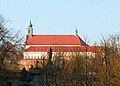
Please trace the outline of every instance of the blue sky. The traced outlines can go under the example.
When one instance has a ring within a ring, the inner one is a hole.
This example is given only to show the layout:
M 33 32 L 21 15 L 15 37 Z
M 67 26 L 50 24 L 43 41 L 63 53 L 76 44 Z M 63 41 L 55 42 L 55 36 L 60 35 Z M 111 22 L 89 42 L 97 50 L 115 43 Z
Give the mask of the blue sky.
M 33 25 L 34 33 L 35 34 L 74 34 L 75 28 L 77 28 L 79 32 L 79 34 L 83 39 L 83 35 L 87 36 L 91 41 L 91 43 L 100 39 L 102 34 L 107 35 L 105 34 L 118 33 L 120 32 L 120 0 L 0 0 L 0 15 L 2 15 L 7 21 L 8 19 L 7 26 L 11 28 L 12 28 L 16 31 L 20 30 L 23 35 L 25 36 L 27 28 L 28 21 L 31 20 Z

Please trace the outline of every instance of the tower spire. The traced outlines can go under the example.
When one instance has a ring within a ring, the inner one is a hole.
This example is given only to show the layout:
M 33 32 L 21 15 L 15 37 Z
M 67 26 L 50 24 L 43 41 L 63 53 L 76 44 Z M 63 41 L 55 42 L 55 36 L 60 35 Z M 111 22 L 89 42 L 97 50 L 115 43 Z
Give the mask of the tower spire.
M 28 28 L 31 28 L 29 27 L 33 28 L 32 27 L 31 19 L 28 23 Z
M 28 22 L 27 33 L 27 38 L 30 37 L 32 37 L 33 33 L 33 30 L 31 20 Z

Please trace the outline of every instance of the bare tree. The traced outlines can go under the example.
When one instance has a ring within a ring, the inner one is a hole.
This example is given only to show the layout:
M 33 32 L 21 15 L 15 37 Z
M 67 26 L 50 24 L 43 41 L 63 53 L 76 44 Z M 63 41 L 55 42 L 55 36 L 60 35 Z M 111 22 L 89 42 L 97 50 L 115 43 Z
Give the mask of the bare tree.
M 2 80 L 5 75 L 4 72 L 5 74 L 5 70 L 9 68 L 10 68 L 11 65 L 9 64 L 12 64 L 17 63 L 15 62 L 19 59 L 16 58 L 20 56 L 20 48 L 21 44 L 20 46 L 22 38 L 19 38 L 19 32 L 14 34 L 15 33 L 11 31 L 13 30 L 9 30 L 6 26 L 6 24 L 5 26 L 6 22 L 2 16 L 0 16 L 0 79 Z M 6 64 L 8 67 L 6 68 Z M 2 83 L 1 81 L 0 84 Z
M 120 57 L 119 48 L 119 42 L 120 38 L 119 40 L 120 35 L 118 34 L 110 34 L 109 37 L 105 38 L 103 35 L 101 43 L 103 47 L 104 45 L 104 59 L 103 57 L 104 61 L 104 62 L 103 66 L 104 64 L 103 68 L 106 70 L 104 71 L 105 77 L 105 83 L 104 81 L 105 85 L 105 86 L 118 85 L 120 85 L 120 81 L 119 78 L 120 76 L 116 76 L 116 73 L 119 75 L 117 72 L 119 71 L 120 73 L 120 70 L 117 70 L 120 69 L 119 66 L 118 69 L 115 69 L 117 67 L 114 67 L 119 65 L 117 64 L 120 64 L 119 62 L 118 62 Z M 115 79 L 117 81 L 115 82 Z M 116 83 L 117 83 L 118 84 L 114 84 Z

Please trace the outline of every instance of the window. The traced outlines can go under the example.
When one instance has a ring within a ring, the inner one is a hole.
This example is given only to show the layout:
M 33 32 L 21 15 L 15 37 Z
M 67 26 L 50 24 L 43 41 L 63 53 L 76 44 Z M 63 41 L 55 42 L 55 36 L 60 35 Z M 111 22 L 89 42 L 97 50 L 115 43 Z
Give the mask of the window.
M 30 30 L 28 30 L 28 33 L 30 33 Z
M 39 56 L 38 57 L 39 59 Z

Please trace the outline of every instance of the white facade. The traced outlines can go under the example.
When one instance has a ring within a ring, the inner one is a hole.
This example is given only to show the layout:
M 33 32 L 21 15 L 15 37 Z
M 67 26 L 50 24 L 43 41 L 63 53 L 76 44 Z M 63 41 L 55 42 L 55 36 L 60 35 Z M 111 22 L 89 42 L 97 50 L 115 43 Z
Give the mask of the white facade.
M 94 58 L 95 57 L 95 53 L 91 52 L 86 52 L 88 53 L 84 52 L 53 52 L 52 57 L 53 57 L 52 60 L 56 59 L 55 58 L 55 56 L 62 55 L 60 56 L 65 58 L 63 59 L 69 60 L 77 55 L 86 56 L 86 53 L 89 58 Z M 24 55 L 24 59 L 42 59 L 40 60 L 44 59 L 48 59 L 47 56 L 47 52 L 25 52 L 23 53 Z

